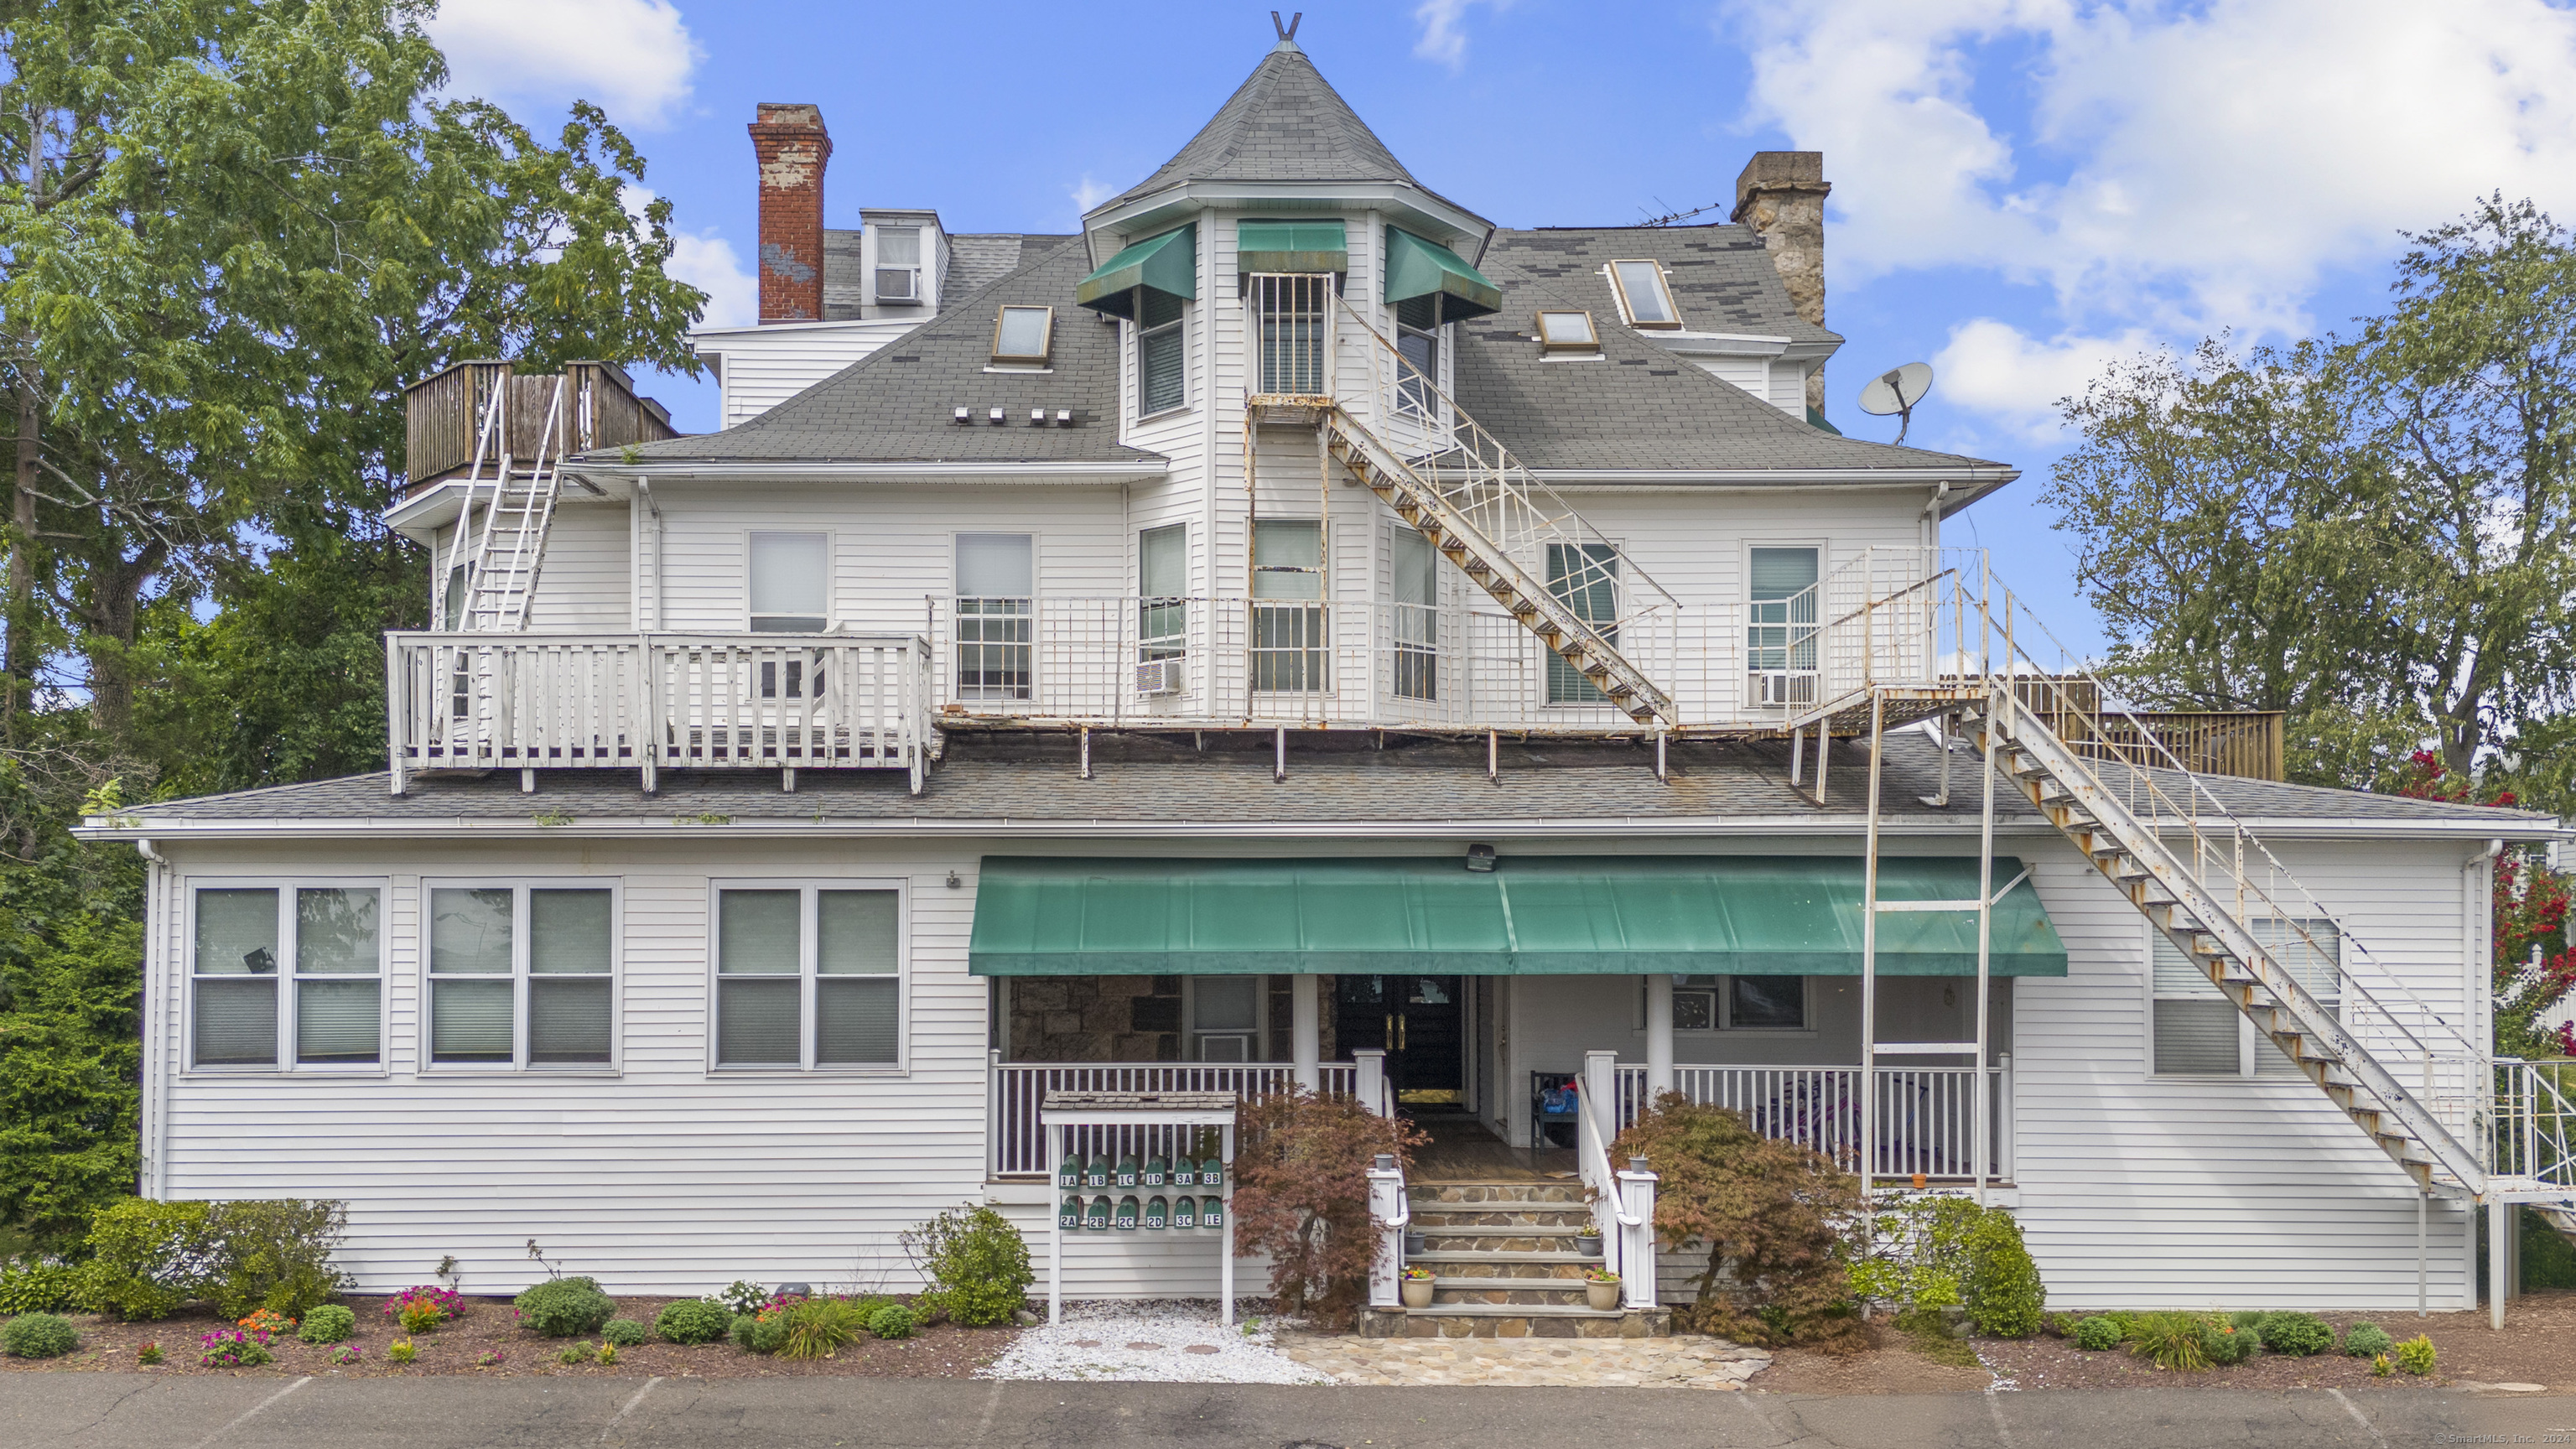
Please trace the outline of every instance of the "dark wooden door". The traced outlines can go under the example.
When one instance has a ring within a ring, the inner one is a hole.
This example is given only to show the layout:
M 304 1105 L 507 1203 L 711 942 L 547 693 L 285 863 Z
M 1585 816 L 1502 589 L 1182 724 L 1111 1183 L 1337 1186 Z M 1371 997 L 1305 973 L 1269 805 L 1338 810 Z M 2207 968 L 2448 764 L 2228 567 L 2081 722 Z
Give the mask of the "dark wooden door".
M 1464 978 L 1456 976 L 1344 975 L 1338 978 L 1335 1017 L 1336 1043 L 1339 1051 L 1385 1050 L 1388 1078 L 1400 1104 L 1417 1107 L 1464 1106 L 1466 1031 Z

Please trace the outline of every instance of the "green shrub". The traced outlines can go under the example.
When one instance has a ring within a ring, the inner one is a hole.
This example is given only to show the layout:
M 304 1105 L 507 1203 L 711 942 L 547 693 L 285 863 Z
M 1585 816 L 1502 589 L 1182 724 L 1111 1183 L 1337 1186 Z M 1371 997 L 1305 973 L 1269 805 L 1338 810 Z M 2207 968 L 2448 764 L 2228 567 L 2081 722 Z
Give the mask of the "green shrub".
M 2327 1352 L 2335 1346 L 2335 1336 L 2332 1329 L 2320 1319 L 2310 1314 L 2284 1311 L 2264 1314 L 2258 1325 L 2263 1347 L 2268 1351 L 2289 1356 L 2311 1356 Z
M 2206 1343 L 2207 1323 L 2197 1315 L 2180 1313 L 2140 1313 L 2130 1321 L 2128 1335 L 2132 1353 L 2149 1359 L 2161 1368 L 2188 1371 L 2207 1369 L 2210 1365 Z
M 2342 1348 L 2344 1354 L 2355 1357 L 2371 1358 L 2391 1352 L 2395 1345 L 2391 1336 L 2378 1325 L 2366 1321 L 2353 1324 L 2345 1332 Z
M 2418 1376 L 2430 1375 L 2436 1369 L 2437 1357 L 2435 1346 L 2428 1336 L 2421 1334 L 2395 1345 L 2394 1356 L 2397 1367 L 2407 1374 Z
M 1956 1306 L 1966 1308 L 1973 1329 L 1989 1336 L 2019 1338 L 2038 1333 L 2046 1321 L 2044 1284 L 2023 1242 L 2017 1222 L 2002 1208 L 1982 1208 L 1967 1198 L 1940 1196 L 1907 1200 L 1890 1206 L 1864 1219 L 1867 1242 L 1850 1271 L 1856 1295 L 1892 1305 L 1900 1318 L 1912 1311 Z
M 237 1318 L 263 1307 L 298 1318 L 347 1288 L 349 1279 L 331 1263 L 346 1229 L 346 1204 L 332 1200 L 246 1200 L 214 1203 L 207 1208 L 207 1227 L 216 1249 L 209 1296 L 227 1318 Z
M 716 1294 L 708 1295 L 708 1300 L 722 1305 L 734 1315 L 753 1314 L 768 1303 L 771 1296 L 769 1291 L 747 1280 L 737 1280 Z
M 81 1306 L 81 1268 L 58 1260 L 29 1256 L 0 1261 L 0 1318 L 33 1312 L 56 1312 Z
M 0 1328 L 0 1349 L 12 1356 L 29 1359 L 49 1359 L 70 1353 L 78 1347 L 78 1335 L 70 1321 L 51 1313 L 37 1312 L 18 1315 Z
M 392 1341 L 387 1348 L 387 1357 L 389 1361 L 399 1364 L 408 1364 L 416 1361 L 418 1349 L 412 1340 L 407 1337 Z
M 647 1341 L 647 1331 L 642 1324 L 632 1319 L 612 1318 L 601 1327 L 601 1336 L 607 1344 L 621 1348 L 638 1346 Z
M 2117 1347 L 2122 1339 L 2119 1323 L 2109 1317 L 2095 1315 L 2084 1318 L 2075 1324 L 2073 1338 L 2079 1348 L 2094 1352 L 2108 1351 Z
M 347 1340 L 354 1331 L 356 1319 L 353 1310 L 337 1304 L 322 1304 L 311 1309 L 302 1320 L 297 1336 L 301 1341 L 311 1344 L 334 1344 Z
M 784 1358 L 808 1360 L 830 1357 L 855 1338 L 868 1325 L 867 1306 L 840 1298 L 818 1298 L 799 1303 L 771 1320 L 784 1322 L 785 1334 L 775 1351 Z
M 867 1331 L 877 1338 L 887 1340 L 899 1340 L 909 1338 L 918 1330 L 918 1318 L 912 1309 L 899 1304 L 888 1304 L 876 1309 L 866 1320 Z
M 166 1318 L 189 1299 L 205 1294 L 215 1271 L 216 1245 L 208 1224 L 208 1204 L 201 1202 L 156 1202 L 135 1198 L 116 1203 L 93 1214 L 87 1243 L 93 1257 L 81 1270 L 78 1294 L 84 1306 L 131 1321 Z
M 963 1326 L 981 1326 L 1006 1322 L 1022 1308 L 1035 1277 L 1024 1238 L 1010 1222 L 991 1207 L 947 1211 L 903 1234 L 902 1241 L 930 1286 L 920 1297 L 921 1306 Z
M 2260 1331 L 2254 1328 L 2240 1328 L 2231 1323 L 2213 1323 L 2206 1326 L 2203 1341 L 2203 1352 L 2211 1365 L 2221 1367 L 2240 1364 L 2253 1357 L 2261 1346 Z
M 2233 1312 L 2225 1316 L 2225 1321 L 2232 1326 L 2241 1329 L 2254 1329 L 2259 1331 L 2264 1320 L 2272 1314 L 2268 1311 L 2258 1310 Z
M 723 1305 L 703 1299 L 675 1301 L 665 1306 L 655 1320 L 654 1331 L 665 1340 L 676 1344 L 689 1345 L 708 1343 L 726 1336 L 735 1317 Z
M 786 1337 L 787 1328 L 784 1314 L 774 1314 L 764 1320 L 754 1315 L 747 1314 L 734 1317 L 728 1334 L 736 1346 L 746 1352 L 769 1354 L 778 1352 Z
M 137 1353 L 137 1362 L 140 1367 L 156 1367 L 165 1363 L 165 1354 L 157 1342 L 146 1342 L 139 1347 Z
M 1964 1243 L 1967 1262 L 1963 1299 L 1970 1323 L 1982 1334 L 2003 1338 L 2026 1338 L 2039 1331 L 2046 1293 L 2035 1263 L 2027 1252 L 2017 1222 L 2002 1208 L 1989 1208 L 1966 1233 Z
M 587 1341 L 581 1341 L 565 1345 L 558 1353 L 558 1362 L 569 1365 L 593 1361 L 597 1353 L 597 1346 Z
M 615 1313 L 615 1302 L 601 1290 L 594 1278 L 578 1276 L 545 1281 L 526 1290 L 513 1299 L 524 1326 L 544 1337 L 567 1338 L 596 1332 Z

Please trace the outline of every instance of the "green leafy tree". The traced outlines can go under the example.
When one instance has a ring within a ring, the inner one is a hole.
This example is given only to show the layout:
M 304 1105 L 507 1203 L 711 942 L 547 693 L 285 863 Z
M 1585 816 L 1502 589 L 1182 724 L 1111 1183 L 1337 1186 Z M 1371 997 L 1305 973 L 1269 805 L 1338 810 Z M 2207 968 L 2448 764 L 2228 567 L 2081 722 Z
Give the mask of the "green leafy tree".
M 19 1224 L 42 1243 L 59 1248 L 79 1242 L 94 1207 L 132 1191 L 138 1167 L 138 973 L 141 925 L 76 912 L 67 916 L 53 940 L 24 938 L 0 962 L 0 981 L 7 989 L 8 1009 L 0 1012 L 0 1219 Z

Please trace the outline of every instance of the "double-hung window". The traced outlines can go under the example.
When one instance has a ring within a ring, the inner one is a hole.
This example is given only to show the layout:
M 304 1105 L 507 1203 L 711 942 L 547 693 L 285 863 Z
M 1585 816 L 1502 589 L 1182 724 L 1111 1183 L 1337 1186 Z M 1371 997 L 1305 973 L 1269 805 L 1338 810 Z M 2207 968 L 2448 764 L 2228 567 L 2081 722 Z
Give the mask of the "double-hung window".
M 1032 692 L 1034 577 L 1033 536 L 1025 534 L 967 533 L 955 537 L 955 560 L 958 692 L 961 699 L 1000 701 L 1028 699 Z
M 1748 550 L 1749 607 L 1747 659 L 1752 700 L 1759 705 L 1777 707 L 1814 702 L 1819 550 L 1811 546 L 1755 547 Z
M 1326 689 L 1324 580 L 1321 524 L 1318 520 L 1256 519 L 1253 524 L 1253 640 L 1251 654 L 1252 689 L 1267 692 L 1311 692 Z
M 1139 288 L 1135 318 L 1139 418 L 1148 417 L 1182 408 L 1187 402 L 1186 342 L 1185 329 L 1186 301 L 1152 288 Z
M 747 583 L 750 629 L 754 632 L 820 633 L 829 625 L 829 538 L 821 533 L 754 532 L 749 535 Z
M 917 304 L 923 300 L 921 281 L 921 228 L 881 226 L 875 229 L 877 263 L 874 278 L 875 299 L 881 305 Z
M 2260 1034 L 2208 977 L 2161 933 L 2151 931 L 2151 1071 L 2158 1076 L 2251 1076 L 2259 1078 L 2305 1078 L 2299 1068 L 2271 1041 Z M 2324 1009 L 2340 1012 L 2341 940 L 2331 920 L 2301 921 L 2295 926 L 2278 919 L 2258 919 L 2249 924 L 2255 936 Z
M 1616 645 L 1618 559 L 1615 546 L 1606 544 L 1550 544 L 1547 549 L 1548 587 L 1551 594 L 1610 644 Z M 1605 704 L 1606 696 L 1583 674 L 1561 656 L 1550 651 L 1547 660 L 1548 702 L 1552 704 Z
M 724 887 L 716 891 L 714 1067 L 785 1070 L 894 1068 L 903 1061 L 902 898 L 898 889 L 802 885 Z
M 1140 693 L 1175 693 L 1180 686 L 1176 662 L 1185 656 L 1188 619 L 1188 532 L 1186 524 L 1173 524 L 1142 530 L 1138 537 L 1140 597 L 1138 619 L 1138 664 L 1164 666 L 1140 672 Z
M 382 887 L 375 885 L 319 883 L 230 887 L 207 886 L 194 889 L 191 966 L 192 1063 L 199 1068 L 374 1067 L 382 1065 Z
M 1410 528 L 1396 527 L 1391 530 L 1391 555 L 1393 623 L 1393 689 L 1398 698 L 1423 701 L 1438 699 L 1438 553 L 1426 536 Z
M 435 1067 L 538 1068 L 601 1068 L 614 1062 L 616 892 L 603 886 L 487 885 L 432 885 L 428 890 L 428 1065 Z
M 1438 394 L 1440 334 L 1437 330 L 1398 325 L 1395 347 L 1407 366 L 1400 369 L 1396 384 L 1398 410 L 1410 416 L 1427 419 L 1436 416 Z

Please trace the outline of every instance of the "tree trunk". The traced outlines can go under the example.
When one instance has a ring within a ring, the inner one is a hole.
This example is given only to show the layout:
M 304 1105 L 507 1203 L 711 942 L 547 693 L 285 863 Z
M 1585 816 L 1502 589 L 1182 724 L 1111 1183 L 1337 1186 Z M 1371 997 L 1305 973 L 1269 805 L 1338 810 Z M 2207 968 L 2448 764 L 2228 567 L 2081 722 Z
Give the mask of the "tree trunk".
M 136 640 L 141 588 L 163 564 L 167 549 L 157 541 L 147 545 L 134 558 L 127 559 L 111 540 L 102 540 L 105 552 L 91 565 L 85 653 L 87 657 L 93 728 L 119 748 L 129 747 L 134 690 L 130 651 Z

